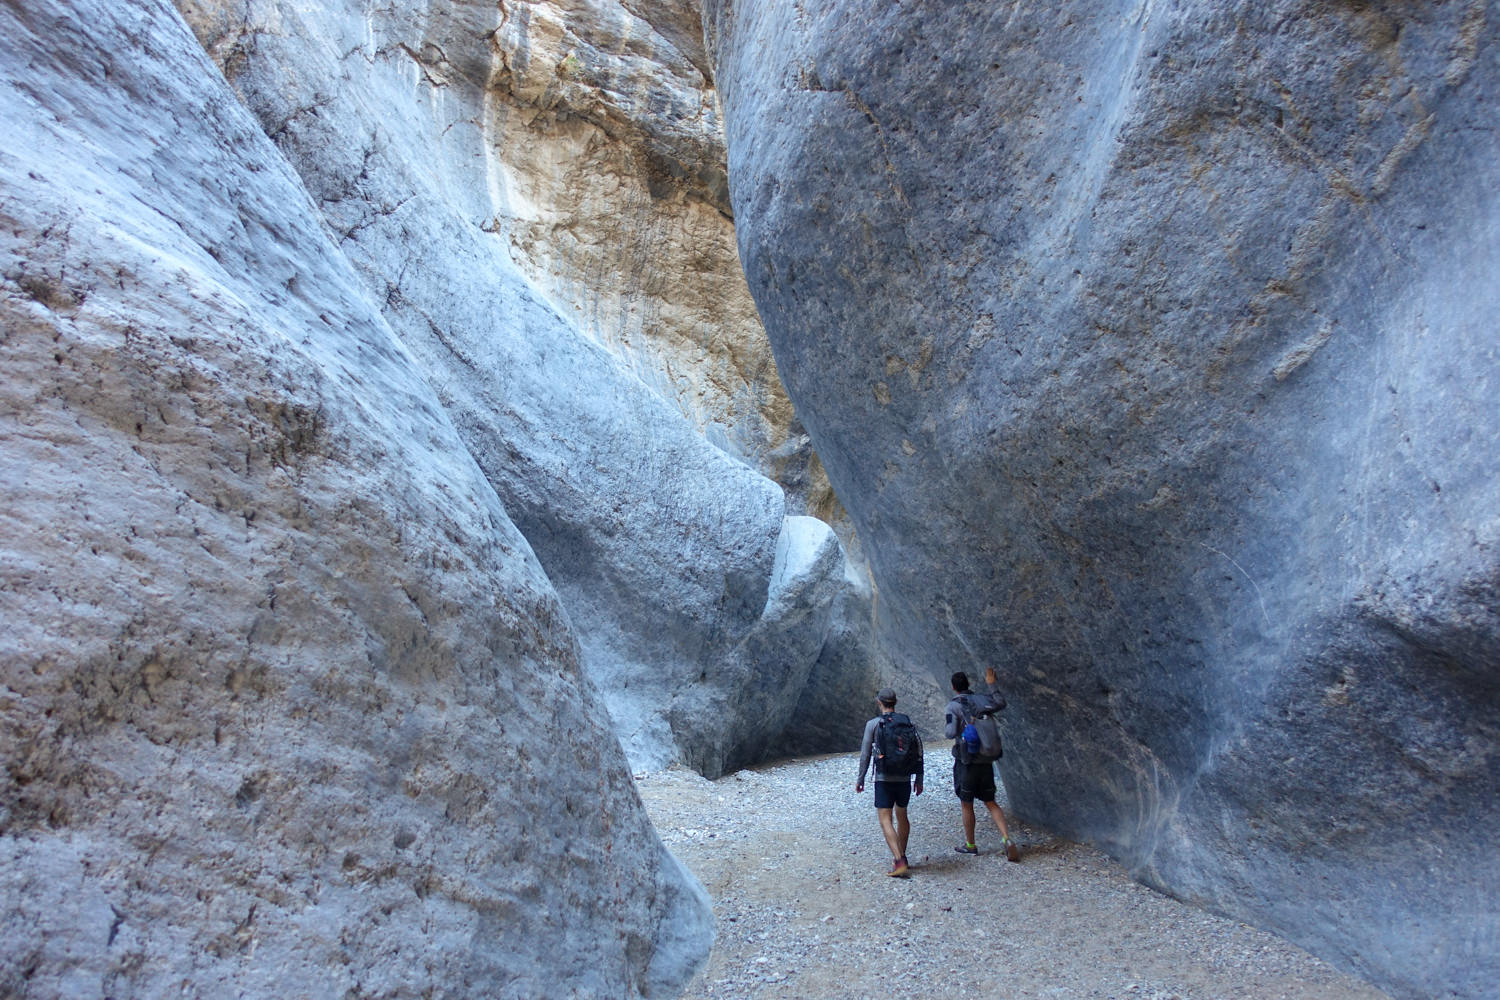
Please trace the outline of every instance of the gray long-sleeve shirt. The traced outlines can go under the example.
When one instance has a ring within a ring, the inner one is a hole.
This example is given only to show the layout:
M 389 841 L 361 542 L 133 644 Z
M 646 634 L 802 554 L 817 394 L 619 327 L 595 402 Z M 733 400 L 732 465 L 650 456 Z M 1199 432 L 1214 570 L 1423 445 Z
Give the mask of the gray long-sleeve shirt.
M 875 734 L 883 714 L 868 721 L 863 734 L 859 772 L 857 784 L 863 785 L 872 760 Z M 903 781 L 908 779 L 903 776 L 895 777 L 888 779 L 883 776 L 877 758 L 874 776 L 874 781 Z M 914 774 L 919 780 L 923 777 L 922 758 L 919 752 L 917 769 Z

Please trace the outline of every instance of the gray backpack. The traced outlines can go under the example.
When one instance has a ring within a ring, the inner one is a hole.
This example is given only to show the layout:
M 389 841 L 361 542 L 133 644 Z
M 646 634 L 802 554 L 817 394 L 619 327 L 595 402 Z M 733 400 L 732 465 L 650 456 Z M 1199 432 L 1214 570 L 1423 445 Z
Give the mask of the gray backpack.
M 1003 757 L 1003 749 L 999 732 L 992 714 L 1003 706 L 1003 701 L 998 705 L 988 701 L 983 704 L 971 694 L 965 694 L 959 699 L 963 709 L 964 726 L 961 735 L 961 743 L 967 763 L 991 763 Z

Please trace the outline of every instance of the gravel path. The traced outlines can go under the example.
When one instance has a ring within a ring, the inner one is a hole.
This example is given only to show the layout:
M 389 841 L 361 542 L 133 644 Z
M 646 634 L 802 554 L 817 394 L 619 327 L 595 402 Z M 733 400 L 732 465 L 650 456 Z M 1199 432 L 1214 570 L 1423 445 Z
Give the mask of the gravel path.
M 1270 934 L 1178 903 L 1130 880 L 1120 866 L 1099 852 L 1012 821 L 1024 854 L 1020 865 L 1006 862 L 997 835 L 981 809 L 978 858 L 953 853 L 961 833 L 946 744 L 929 749 L 930 788 L 911 804 L 910 879 L 885 877 L 890 859 L 878 827 L 870 793 L 853 794 L 857 754 L 790 760 L 711 782 L 680 768 L 637 777 L 641 794 L 666 845 L 694 872 L 714 899 L 718 938 L 707 965 L 684 994 L 687 999 L 760 998 L 851 1000 L 868 997 L 1115 998 L 1133 1000 L 1383 1000 L 1385 993 L 1343 974 Z

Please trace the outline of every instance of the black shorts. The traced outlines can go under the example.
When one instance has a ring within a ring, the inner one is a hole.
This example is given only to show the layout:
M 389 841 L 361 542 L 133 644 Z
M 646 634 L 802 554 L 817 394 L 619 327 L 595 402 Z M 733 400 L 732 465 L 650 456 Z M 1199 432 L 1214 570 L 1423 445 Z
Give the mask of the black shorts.
M 953 773 L 955 794 L 962 802 L 994 802 L 996 798 L 996 788 L 993 764 L 988 762 L 968 764 L 955 760 Z
M 897 781 L 874 781 L 874 801 L 876 809 L 908 808 L 912 789 L 910 778 Z

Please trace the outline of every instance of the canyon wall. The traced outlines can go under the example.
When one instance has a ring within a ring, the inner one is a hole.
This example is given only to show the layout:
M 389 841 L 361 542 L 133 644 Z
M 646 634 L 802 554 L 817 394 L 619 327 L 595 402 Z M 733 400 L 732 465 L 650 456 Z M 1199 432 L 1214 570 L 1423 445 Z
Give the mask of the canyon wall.
M 352 1 L 311 10 L 288 2 L 224 3 L 182 0 L 182 11 L 235 90 L 295 170 L 385 318 L 414 354 L 462 438 L 556 587 L 634 767 L 655 767 L 679 759 L 712 776 L 775 752 L 822 652 L 836 599 L 856 634 L 870 632 L 870 586 L 845 569 L 839 541 L 801 512 L 833 503 L 816 487 L 817 468 L 776 384 L 761 381 L 771 361 L 730 246 L 718 123 L 690 31 L 665 8 L 654 11 L 661 30 L 620 4 L 413 3 L 390 9 Z M 837 660 L 856 690 L 874 691 L 884 675 L 882 659 Z M 705 387 L 697 404 L 683 402 L 692 385 Z M 785 472 L 790 491 L 761 474 Z M 682 346 L 710 330 L 718 341 Z M 716 418 L 696 418 L 707 399 Z
M 777 378 L 734 254 L 720 132 L 695 7 L 628 3 L 383 5 L 62 0 L 0 7 L 0 183 L 4 522 L 0 843 L 6 853 L 0 991 L 96 996 L 177 991 L 278 995 L 289 981 L 326 995 L 668 995 L 690 977 L 713 937 L 703 891 L 662 848 L 636 800 L 628 769 L 685 762 L 710 775 L 777 754 L 848 746 L 876 689 L 898 677 L 874 637 L 875 591 L 826 521 L 844 522 Z
M 1494 276 L 1500 263 L 1499 14 L 1490 3 L 930 2 L 706 0 L 707 37 L 728 135 L 732 199 L 742 260 L 786 386 L 872 562 L 888 648 L 937 674 L 995 665 L 1010 698 L 1002 773 L 1014 806 L 1025 818 L 1104 845 L 1152 885 L 1276 930 L 1405 997 L 1488 996 L 1500 977 L 1500 860 L 1488 834 L 1500 817 L 1500 558 L 1500 424 Z
M 712 774 L 775 748 L 843 610 L 869 616 L 869 600 L 827 524 L 787 511 L 783 490 L 746 462 L 811 461 L 784 404 L 731 386 L 745 413 L 715 401 L 717 436 L 628 351 L 610 350 L 599 315 L 581 324 L 555 286 L 536 281 L 540 255 L 514 239 L 522 213 L 507 123 L 517 51 L 499 52 L 505 19 L 486 4 L 391 9 L 183 5 L 204 43 L 169 6 L 79 2 L 5 7 L 3 125 L 4 466 L 5 768 L 0 824 L 6 855 L 4 990 L 96 995 L 189 989 L 276 994 L 289 980 L 327 994 L 402 995 L 439 987 L 523 998 L 558 987 L 584 997 L 671 993 L 702 959 L 711 935 L 703 893 L 660 846 L 635 797 L 616 727 L 637 765 L 686 759 Z M 725 282 L 726 232 L 711 150 L 675 199 L 717 219 L 713 281 Z M 201 46 L 205 43 L 240 89 L 232 93 Z M 862 678 L 871 664 L 827 660 Z
M 675 405 L 711 440 L 781 483 L 797 512 L 837 517 L 837 503 L 786 397 L 738 260 L 729 205 L 722 126 L 706 60 L 696 2 L 596 3 L 520 2 L 502 6 L 490 44 L 495 60 L 486 93 L 493 217 L 488 225 L 503 238 L 516 265 L 590 336 L 623 359 L 631 371 Z
M 0 217 L 1 581 L 4 779 L 0 779 L 0 994 L 20 996 L 231 995 L 414 996 L 441 990 L 526 999 L 559 989 L 578 996 L 662 995 L 691 975 L 713 936 L 706 897 L 650 829 L 557 595 L 409 352 L 378 311 L 297 177 L 230 92 L 175 11 L 161 4 L 28 4 L 0 6 Z

